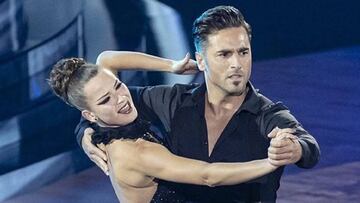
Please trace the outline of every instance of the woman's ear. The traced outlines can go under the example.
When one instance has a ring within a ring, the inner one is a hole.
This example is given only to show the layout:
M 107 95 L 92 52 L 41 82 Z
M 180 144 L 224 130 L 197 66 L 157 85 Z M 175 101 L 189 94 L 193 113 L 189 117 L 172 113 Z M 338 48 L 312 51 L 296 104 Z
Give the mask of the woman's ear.
M 205 63 L 205 62 L 204 58 L 202 54 L 198 52 L 195 52 L 195 56 L 199 70 L 202 71 L 204 71 L 206 66 Z
M 91 122 L 96 122 L 97 120 L 97 118 L 94 113 L 87 110 L 82 110 L 81 113 L 84 118 Z

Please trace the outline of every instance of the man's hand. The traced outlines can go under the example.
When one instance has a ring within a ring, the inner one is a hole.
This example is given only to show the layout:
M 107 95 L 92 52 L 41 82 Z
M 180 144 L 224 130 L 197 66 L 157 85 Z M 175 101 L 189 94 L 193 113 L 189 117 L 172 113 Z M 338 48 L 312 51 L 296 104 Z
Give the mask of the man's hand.
M 197 65 L 197 64 L 194 60 L 190 59 L 190 55 L 191 54 L 187 53 L 184 59 L 177 61 L 173 61 L 172 67 L 171 68 L 173 73 L 180 74 L 194 74 L 198 72 L 199 72 Z
M 82 139 L 82 147 L 84 150 L 86 154 L 106 175 L 109 175 L 107 163 L 107 157 L 104 151 L 103 151 L 91 143 L 91 136 L 94 132 L 95 131 L 91 128 L 86 128 L 84 132 L 84 135 Z
M 268 137 L 271 138 L 270 146 L 268 149 L 268 155 L 270 163 L 276 166 L 281 166 L 298 162 L 301 159 L 302 155 L 302 149 L 297 137 L 292 134 L 295 133 L 295 130 L 290 128 L 280 129 L 276 126 L 268 135 Z

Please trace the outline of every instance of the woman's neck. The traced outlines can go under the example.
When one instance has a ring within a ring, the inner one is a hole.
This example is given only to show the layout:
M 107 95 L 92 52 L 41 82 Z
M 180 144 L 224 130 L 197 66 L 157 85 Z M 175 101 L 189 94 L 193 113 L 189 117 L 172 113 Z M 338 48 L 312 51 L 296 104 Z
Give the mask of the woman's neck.
M 98 119 L 96 123 L 99 127 L 106 128 L 117 128 L 129 125 L 135 122 L 138 118 L 137 116 L 132 122 L 122 125 L 112 124 L 108 123 L 103 120 L 99 118 Z

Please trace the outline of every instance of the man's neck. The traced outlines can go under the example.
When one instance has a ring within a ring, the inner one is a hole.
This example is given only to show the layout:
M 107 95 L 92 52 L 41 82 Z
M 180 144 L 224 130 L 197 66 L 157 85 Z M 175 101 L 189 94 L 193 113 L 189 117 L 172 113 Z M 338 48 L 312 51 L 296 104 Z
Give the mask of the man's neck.
M 221 116 L 225 113 L 234 112 L 238 110 L 242 104 L 246 96 L 248 89 L 240 95 L 231 95 L 222 90 L 221 88 L 217 87 L 209 87 L 207 84 L 207 89 L 205 99 L 206 104 L 211 112 L 212 114 Z

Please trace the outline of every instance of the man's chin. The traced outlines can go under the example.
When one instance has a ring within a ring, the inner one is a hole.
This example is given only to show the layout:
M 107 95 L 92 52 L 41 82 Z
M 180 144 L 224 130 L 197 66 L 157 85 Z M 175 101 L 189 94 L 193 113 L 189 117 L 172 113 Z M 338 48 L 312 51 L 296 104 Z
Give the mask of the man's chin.
M 234 96 L 240 96 L 244 94 L 244 91 L 233 91 L 229 93 L 231 94 L 229 95 Z
M 245 91 L 246 93 L 246 87 L 244 87 L 241 85 L 237 86 L 235 86 L 234 88 L 234 86 L 229 89 L 230 96 L 231 95 L 236 96 L 240 96 L 244 94 Z

